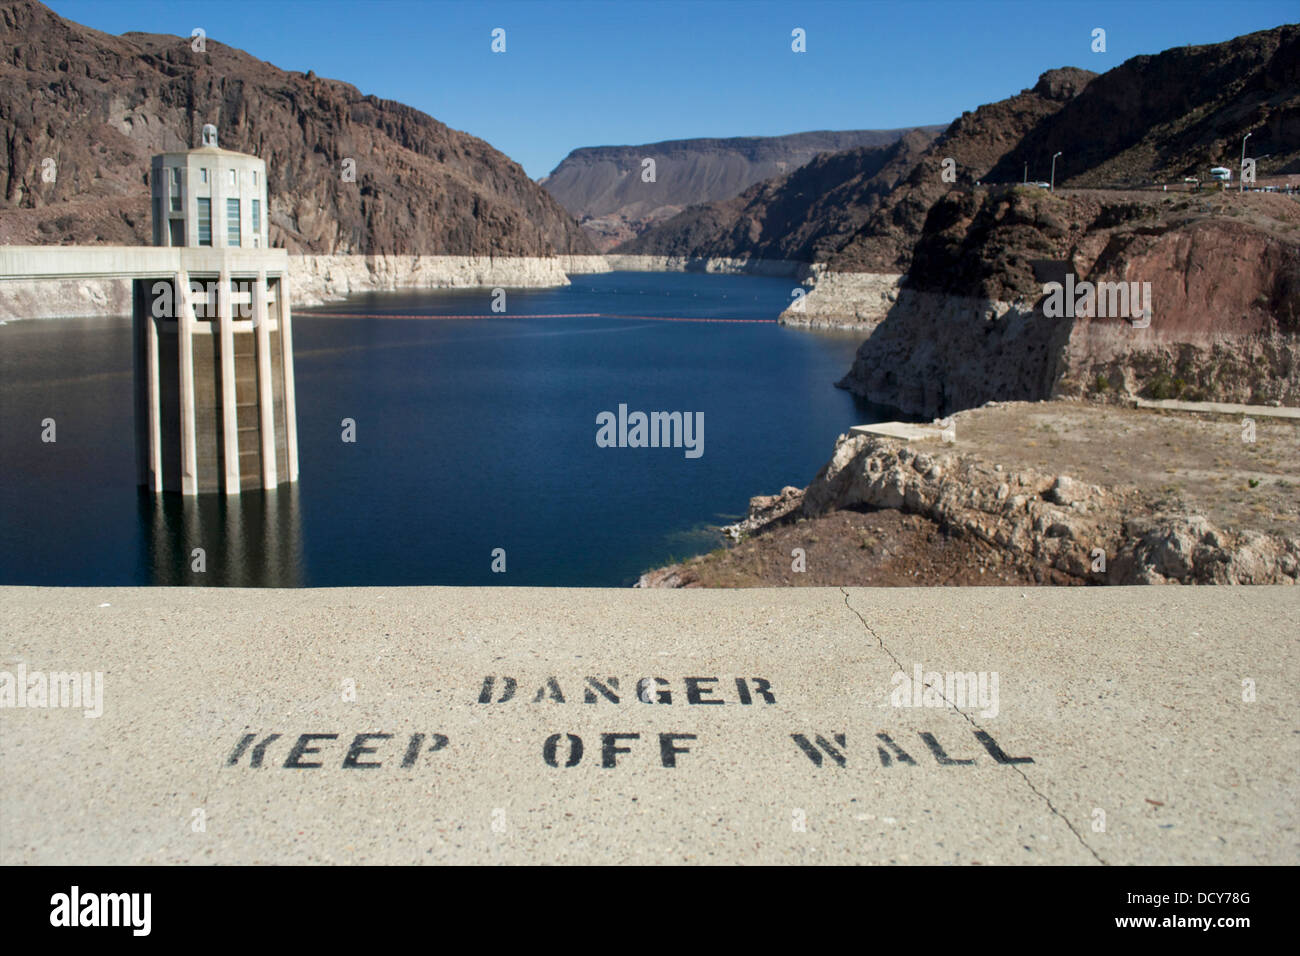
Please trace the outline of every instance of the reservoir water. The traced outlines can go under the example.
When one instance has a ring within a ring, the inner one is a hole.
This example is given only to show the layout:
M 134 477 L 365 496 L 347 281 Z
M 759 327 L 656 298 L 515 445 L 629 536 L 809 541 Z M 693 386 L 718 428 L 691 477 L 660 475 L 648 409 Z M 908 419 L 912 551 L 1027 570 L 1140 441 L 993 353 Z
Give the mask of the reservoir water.
M 294 315 L 300 482 L 272 493 L 244 492 L 239 498 L 156 496 L 136 488 L 129 317 L 22 321 L 0 326 L 0 584 L 57 585 L 192 584 L 254 586 L 439 585 L 626 586 L 651 567 L 720 546 L 715 527 L 744 514 L 749 497 L 807 483 L 830 455 L 835 437 L 856 423 L 890 417 L 832 386 L 849 369 L 861 333 L 816 333 L 785 328 L 771 321 L 790 300 L 791 279 L 666 273 L 615 273 L 575 277 L 568 288 L 507 292 L 506 313 L 494 315 L 490 290 L 371 294 Z M 597 415 L 627 410 L 703 413 L 703 455 L 691 459 L 682 448 L 598 447 Z M 341 422 L 355 420 L 355 443 L 343 442 Z M 55 419 L 55 442 L 42 441 L 44 419 Z M 504 550 L 505 573 L 492 571 L 496 549 Z M 487 318 L 397 318 L 463 314 Z

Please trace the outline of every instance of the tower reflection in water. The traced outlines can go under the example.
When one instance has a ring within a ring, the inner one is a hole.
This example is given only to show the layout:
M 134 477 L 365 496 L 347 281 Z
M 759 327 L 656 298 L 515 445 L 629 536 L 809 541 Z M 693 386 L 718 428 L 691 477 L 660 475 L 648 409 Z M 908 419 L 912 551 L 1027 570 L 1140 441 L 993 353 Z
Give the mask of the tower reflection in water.
M 141 488 L 138 505 L 150 533 L 145 541 L 154 585 L 249 587 L 302 587 L 302 540 L 297 482 L 268 490 L 245 490 L 238 496 L 214 495 L 184 496 L 172 493 L 157 494 Z

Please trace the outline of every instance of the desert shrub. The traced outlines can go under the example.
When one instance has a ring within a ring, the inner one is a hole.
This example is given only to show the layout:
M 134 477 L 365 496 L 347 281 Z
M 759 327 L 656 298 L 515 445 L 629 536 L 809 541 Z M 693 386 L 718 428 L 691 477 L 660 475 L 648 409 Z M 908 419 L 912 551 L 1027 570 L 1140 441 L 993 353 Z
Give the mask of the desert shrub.
M 1155 400 L 1164 400 L 1176 398 L 1177 394 L 1174 380 L 1168 374 L 1161 372 L 1152 377 L 1147 383 L 1143 392 L 1146 397 Z

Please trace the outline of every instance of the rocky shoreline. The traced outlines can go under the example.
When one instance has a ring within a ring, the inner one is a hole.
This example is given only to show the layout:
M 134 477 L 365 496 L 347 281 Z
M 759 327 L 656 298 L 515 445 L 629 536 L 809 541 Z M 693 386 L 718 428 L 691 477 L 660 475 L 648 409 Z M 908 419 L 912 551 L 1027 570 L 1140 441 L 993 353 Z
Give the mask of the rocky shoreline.
M 482 288 L 542 288 L 569 285 L 568 274 L 587 274 L 611 271 L 603 256 L 575 255 L 540 257 L 439 256 L 386 255 L 380 256 L 317 255 L 292 255 L 289 260 L 295 306 L 317 305 L 361 292 L 413 289 Z
M 612 270 L 668 272 L 694 272 L 731 275 L 751 275 L 793 278 L 806 290 L 805 295 L 782 312 L 778 319 L 781 324 L 796 328 L 871 331 L 884 319 L 898 298 L 904 275 L 891 273 L 851 273 L 829 272 L 824 264 L 790 260 L 741 257 L 703 257 L 608 253 L 603 257 Z
M 599 255 L 573 255 L 530 257 L 375 255 L 289 255 L 292 307 L 308 307 L 339 300 L 356 293 L 412 289 L 489 288 L 545 288 L 569 285 L 568 275 L 608 272 L 611 266 Z M 9 282 L 0 303 L 0 320 L 96 317 L 131 314 L 131 288 L 128 280 L 56 280 Z
M 813 275 L 813 267 L 808 263 L 790 260 L 768 259 L 741 257 L 702 257 L 605 253 L 604 258 L 612 270 L 620 271 L 673 272 L 690 272 L 732 275 L 750 275 L 794 278 L 802 281 Z
M 112 316 L 129 316 L 132 311 L 131 283 L 127 280 L 68 279 L 44 281 L 9 281 L 4 284 L 4 294 L 0 299 L 0 323 L 28 319 L 89 318 Z
M 294 307 L 311 307 L 359 293 L 412 289 L 539 288 L 568 286 L 570 276 L 618 271 L 657 271 L 789 277 L 810 286 L 814 270 L 807 263 L 756 259 L 691 259 L 683 257 L 617 255 L 566 255 L 548 256 L 336 255 L 290 254 L 289 259 Z M 131 314 L 130 282 L 123 280 L 62 280 L 9 283 L 0 306 L 0 321 Z M 793 326 L 821 327 L 812 311 L 805 322 L 787 312 L 780 321 Z M 808 299 L 818 304 L 828 298 L 809 293 Z

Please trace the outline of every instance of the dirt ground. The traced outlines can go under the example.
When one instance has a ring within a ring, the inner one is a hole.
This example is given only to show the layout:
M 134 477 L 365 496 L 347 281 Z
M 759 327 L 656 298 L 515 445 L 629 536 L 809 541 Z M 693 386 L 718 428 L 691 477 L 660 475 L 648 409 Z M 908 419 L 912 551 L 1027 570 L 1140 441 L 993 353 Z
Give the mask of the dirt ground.
M 808 519 L 780 527 L 676 567 L 685 587 L 836 586 L 850 583 L 877 586 L 943 586 L 1014 585 L 1043 583 L 1076 584 L 1080 582 L 1054 569 L 1021 567 L 1007 559 L 1002 551 L 970 535 L 952 537 L 927 518 L 891 510 L 843 510 L 815 519 Z M 794 571 L 796 547 L 804 550 L 804 571 Z
M 1207 414 L 1132 408 L 1096 402 L 1056 401 L 1039 403 L 1011 403 L 968 411 L 955 416 L 956 449 L 971 451 L 1012 471 L 1027 466 L 1063 474 L 1103 487 L 1136 488 L 1154 509 L 1197 512 L 1227 530 L 1249 529 L 1300 538 L 1300 420 L 1254 417 L 1254 442 L 1244 441 L 1243 415 Z
M 1174 225 L 1200 221 L 1232 219 L 1248 224 L 1289 242 L 1296 241 L 1295 230 L 1300 227 L 1300 198 L 1295 194 L 1250 191 L 1240 192 L 1235 188 L 1223 190 L 1208 186 L 1199 191 L 1170 186 L 1168 193 L 1153 189 L 1135 190 L 1069 189 L 1058 188 L 1057 195 L 1113 201 L 1117 199 L 1154 207 L 1156 216 Z M 1300 177 L 1291 176 L 1261 178 L 1257 185 L 1270 185 L 1284 188 L 1289 183 L 1300 183 Z

